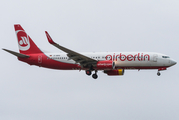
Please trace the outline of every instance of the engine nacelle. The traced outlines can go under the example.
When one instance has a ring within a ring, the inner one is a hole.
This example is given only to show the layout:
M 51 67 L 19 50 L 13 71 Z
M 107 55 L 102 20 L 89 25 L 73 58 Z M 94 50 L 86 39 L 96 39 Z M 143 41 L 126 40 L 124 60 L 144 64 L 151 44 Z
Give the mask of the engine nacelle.
M 96 69 L 101 70 L 105 70 L 114 69 L 115 67 L 115 62 L 110 60 L 105 60 L 107 61 L 98 61 L 96 65 Z
M 104 74 L 105 73 L 110 76 L 119 75 L 124 75 L 124 69 L 120 69 L 116 70 L 104 70 Z

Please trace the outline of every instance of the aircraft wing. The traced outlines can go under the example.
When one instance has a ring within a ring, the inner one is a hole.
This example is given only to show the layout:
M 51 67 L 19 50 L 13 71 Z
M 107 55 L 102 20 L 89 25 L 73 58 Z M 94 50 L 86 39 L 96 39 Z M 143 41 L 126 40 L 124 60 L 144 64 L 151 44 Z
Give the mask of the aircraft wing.
M 79 64 L 85 67 L 91 67 L 91 65 L 95 64 L 99 61 L 96 60 L 81 54 L 71 50 L 60 45 L 54 42 L 50 36 L 47 31 L 45 31 L 47 38 L 50 44 L 51 44 L 61 50 L 67 53 L 67 57 L 68 55 L 69 59 L 73 59 L 76 63 L 81 63 Z

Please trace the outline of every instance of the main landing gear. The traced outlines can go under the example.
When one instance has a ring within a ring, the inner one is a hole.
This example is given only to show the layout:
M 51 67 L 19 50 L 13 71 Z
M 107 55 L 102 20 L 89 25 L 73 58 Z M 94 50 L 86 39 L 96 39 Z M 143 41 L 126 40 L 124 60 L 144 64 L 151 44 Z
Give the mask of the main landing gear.
M 92 70 L 86 70 L 86 74 L 90 76 L 92 72 L 90 71 Z
M 95 80 L 96 79 L 98 78 L 97 71 L 96 69 L 95 72 L 92 76 Z M 86 70 L 86 74 L 90 76 L 92 74 L 91 70 Z
M 159 68 L 157 74 L 159 77 L 161 75 L 160 71 L 166 70 L 168 68 Z
M 98 77 L 96 69 L 95 72 L 92 76 L 94 79 L 97 79 Z

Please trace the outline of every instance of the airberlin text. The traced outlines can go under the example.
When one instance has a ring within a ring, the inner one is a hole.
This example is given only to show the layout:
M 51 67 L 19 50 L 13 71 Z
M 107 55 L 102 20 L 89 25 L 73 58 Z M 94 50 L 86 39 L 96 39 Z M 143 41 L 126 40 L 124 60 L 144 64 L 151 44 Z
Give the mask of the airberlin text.
M 120 54 L 115 55 L 115 52 L 114 55 L 108 55 L 104 58 L 107 60 L 111 60 L 116 61 L 118 60 L 123 61 L 127 60 L 128 61 L 144 61 L 148 60 L 149 61 L 150 60 L 150 56 L 147 54 L 140 53 L 136 54 L 128 54 L 128 55 L 120 53 Z

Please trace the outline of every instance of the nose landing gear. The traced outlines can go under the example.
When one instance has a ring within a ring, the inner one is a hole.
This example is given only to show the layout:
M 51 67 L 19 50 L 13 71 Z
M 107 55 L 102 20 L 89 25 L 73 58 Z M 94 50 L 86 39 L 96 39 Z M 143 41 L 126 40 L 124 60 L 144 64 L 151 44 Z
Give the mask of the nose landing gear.
M 159 77 L 161 75 L 160 71 L 166 70 L 168 68 L 163 67 L 165 68 L 159 68 L 157 74 Z
M 157 74 L 159 76 L 162 74 L 158 71 Z

